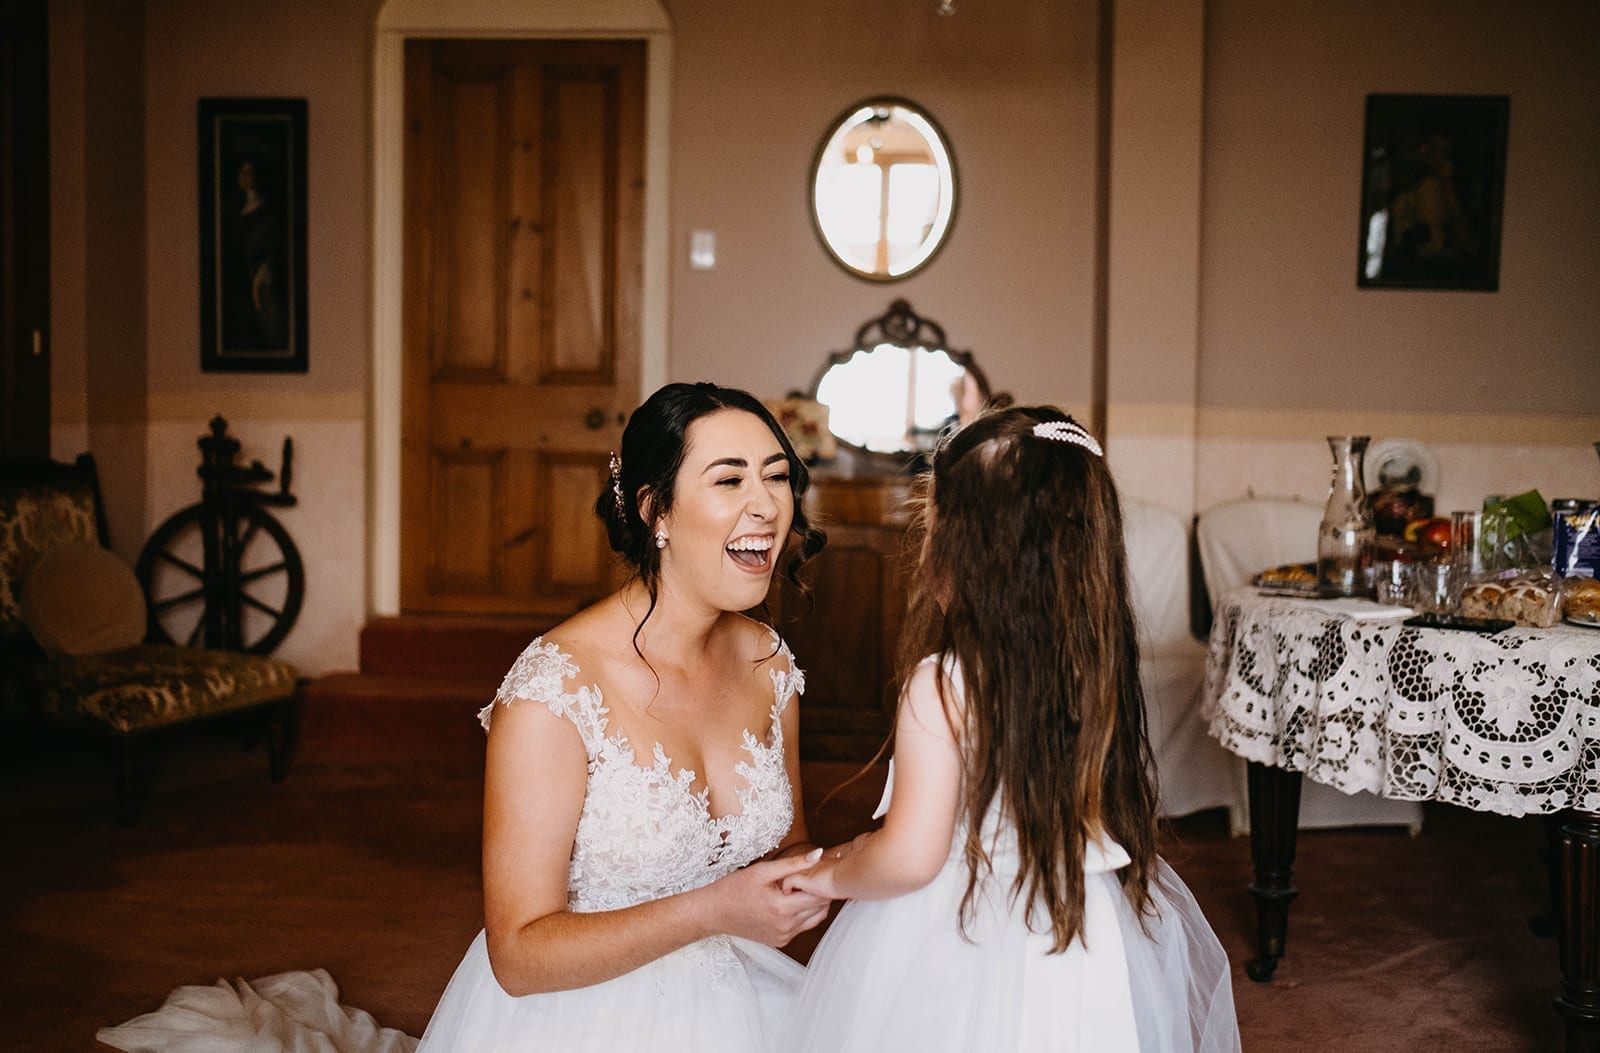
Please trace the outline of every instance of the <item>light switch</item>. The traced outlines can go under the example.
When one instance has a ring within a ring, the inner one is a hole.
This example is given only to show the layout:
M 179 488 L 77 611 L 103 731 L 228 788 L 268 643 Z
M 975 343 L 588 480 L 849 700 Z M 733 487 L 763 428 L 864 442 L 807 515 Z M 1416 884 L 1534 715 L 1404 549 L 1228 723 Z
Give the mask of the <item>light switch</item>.
M 710 230 L 693 230 L 690 239 L 690 268 L 697 270 L 708 270 L 715 268 L 716 258 L 716 239 L 715 232 Z

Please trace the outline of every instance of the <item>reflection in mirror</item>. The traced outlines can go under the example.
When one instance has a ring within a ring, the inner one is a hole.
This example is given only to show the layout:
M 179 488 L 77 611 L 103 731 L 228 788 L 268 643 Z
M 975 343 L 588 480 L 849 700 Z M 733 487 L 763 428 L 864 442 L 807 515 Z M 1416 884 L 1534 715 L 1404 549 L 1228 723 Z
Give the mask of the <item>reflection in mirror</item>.
M 870 451 L 888 453 L 931 448 L 932 441 L 943 428 L 957 418 L 958 396 L 967 381 L 966 369 L 955 363 L 943 349 L 910 348 L 884 343 L 873 348 L 856 350 L 847 361 L 833 365 L 818 385 L 817 400 L 829 406 L 830 427 L 836 436 Z
M 830 431 L 844 444 L 874 454 L 902 456 L 930 450 L 943 431 L 960 426 L 977 414 L 989 395 L 987 383 L 969 353 L 947 348 L 943 328 L 914 314 L 906 300 L 896 300 L 885 315 L 858 329 L 854 348 L 833 354 L 815 382 L 813 397 L 827 408 Z
M 875 280 L 893 280 L 908 275 L 926 264 L 942 245 L 954 215 L 956 192 L 954 162 L 942 133 L 926 113 L 906 100 L 886 97 L 868 100 L 846 111 L 829 130 L 813 166 L 811 193 L 812 217 L 824 245 L 841 264 L 856 275 Z

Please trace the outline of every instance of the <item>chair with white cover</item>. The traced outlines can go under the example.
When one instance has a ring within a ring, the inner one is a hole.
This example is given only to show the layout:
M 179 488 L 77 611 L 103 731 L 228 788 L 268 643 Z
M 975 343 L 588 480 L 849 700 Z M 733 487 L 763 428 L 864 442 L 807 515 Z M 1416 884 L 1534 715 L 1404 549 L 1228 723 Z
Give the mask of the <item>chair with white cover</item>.
M 1208 734 L 1201 704 L 1206 649 L 1190 632 L 1190 585 L 1188 532 L 1182 518 L 1160 507 L 1126 498 L 1122 507 L 1131 592 L 1140 631 L 1140 676 L 1145 698 L 1148 732 L 1156 764 L 1160 795 L 1160 815 L 1177 817 L 1216 807 L 1234 808 L 1236 759 Z
M 1294 500 L 1251 497 L 1222 503 L 1201 513 L 1196 524 L 1196 537 L 1205 583 L 1214 604 L 1223 593 L 1248 582 L 1253 575 L 1270 566 L 1314 562 L 1322 507 Z M 1391 800 L 1366 791 L 1350 794 L 1309 780 L 1302 780 L 1299 828 L 1328 828 L 1358 826 L 1406 826 L 1413 835 L 1421 830 L 1422 808 L 1418 802 Z M 1248 830 L 1248 811 L 1242 760 L 1237 765 L 1237 803 L 1233 824 L 1236 833 Z

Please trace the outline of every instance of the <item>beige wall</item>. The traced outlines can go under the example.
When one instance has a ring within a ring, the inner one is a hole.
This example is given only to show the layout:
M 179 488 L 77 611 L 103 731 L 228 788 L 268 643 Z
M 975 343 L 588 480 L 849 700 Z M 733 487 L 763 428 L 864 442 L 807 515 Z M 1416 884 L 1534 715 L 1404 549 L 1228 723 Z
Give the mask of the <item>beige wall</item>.
M 1527 483 L 1552 496 L 1600 491 L 1600 470 L 1584 439 L 1600 438 L 1593 393 L 1600 171 L 1591 158 L 1600 125 L 1596 8 L 1582 0 L 1557 0 L 1509 15 L 1496 4 L 1361 3 L 1289 9 L 1270 0 L 1117 0 L 1114 41 L 1108 391 L 1111 460 L 1130 491 L 1184 513 L 1251 490 L 1319 498 L 1326 488 L 1328 430 L 1417 436 L 1438 454 L 1445 507 Z M 378 0 L 285 0 L 266 18 L 242 0 L 64 0 L 52 13 L 52 159 L 68 159 L 55 176 L 53 292 L 57 447 L 76 434 L 118 468 L 112 516 L 125 554 L 170 512 L 196 498 L 194 441 L 213 412 L 226 414 L 251 455 L 275 465 L 283 435 L 297 439 L 300 506 L 282 515 L 304 551 L 310 582 L 305 615 L 282 652 L 314 673 L 353 666 L 365 605 L 368 389 L 371 372 L 371 53 Z M 954 17 L 939 18 L 934 0 L 673 0 L 670 166 L 669 376 L 717 379 L 771 395 L 808 384 L 822 356 L 902 295 L 977 354 L 997 388 L 1085 410 L 1092 393 L 1096 2 L 957 1 Z M 202 374 L 198 368 L 195 102 L 205 95 L 300 95 L 310 102 L 310 374 L 303 376 Z M 1369 91 L 1494 91 L 1513 95 L 1501 293 L 1357 293 L 1353 279 L 1362 97 Z M 920 275 L 886 286 L 852 279 L 823 256 L 807 217 L 804 175 L 826 124 L 848 104 L 871 93 L 898 93 L 925 104 L 949 133 L 963 185 L 951 243 Z M 717 232 L 717 269 L 687 269 L 688 231 Z
M 1086 409 L 1090 397 L 1095 5 L 1089 0 L 1049 3 L 1009 0 L 958 3 L 954 17 L 940 17 L 932 0 L 811 0 L 801 4 L 780 0 L 675 0 L 672 168 L 672 310 L 670 375 L 674 379 L 714 379 L 772 396 L 809 385 L 826 352 L 848 346 L 856 328 L 900 297 L 944 326 L 954 345 L 975 350 L 992 383 L 1023 398 L 1059 401 Z M 927 268 L 904 281 L 884 285 L 856 279 L 832 263 L 818 243 L 809 220 L 805 178 L 828 124 L 850 104 L 873 94 L 899 94 L 922 104 L 943 127 L 951 143 L 960 178 L 958 209 L 949 243 Z M 719 260 L 714 271 L 688 270 L 689 230 L 715 230 Z
M 146 358 L 145 187 L 142 54 L 143 14 L 138 6 L 102 0 L 64 0 L 50 9 L 51 173 L 52 453 L 67 460 L 86 449 L 96 455 L 113 547 L 127 559 L 136 555 L 145 534 L 145 482 L 148 469 L 145 426 Z
M 1600 6 L 1584 0 L 1510 6 L 1493 0 L 1444 4 L 1401 4 L 1370 0 L 1299 9 L 1253 0 L 1213 0 L 1208 9 L 1201 404 L 1205 405 L 1582 414 L 1595 412 L 1594 386 L 1573 381 L 1594 370 L 1600 318 L 1600 148 Z M 1355 279 L 1364 96 L 1374 93 L 1490 93 L 1511 95 L 1500 292 L 1358 291 Z
M 1123 491 L 1188 519 L 1194 507 L 1193 465 L 1195 460 L 1201 192 L 1204 0 L 1119 0 L 1113 17 L 1109 154 L 1106 369 L 1107 455 Z
M 257 458 L 276 470 L 284 437 L 295 439 L 297 507 L 275 511 L 301 550 L 307 570 L 307 598 L 301 618 L 278 654 L 314 672 L 355 667 L 358 630 L 365 617 L 365 412 L 370 360 L 369 82 L 374 2 L 327 3 L 299 0 L 274 4 L 266 18 L 260 5 L 237 0 L 149 0 L 145 6 L 145 152 L 148 168 L 149 479 L 146 534 L 168 515 L 198 498 L 196 444 L 210 417 L 220 412 L 243 445 L 241 460 Z M 302 374 L 205 374 L 199 367 L 199 285 L 196 135 L 199 97 L 303 96 L 308 108 L 308 373 Z
M 1600 140 L 1600 9 L 1585 0 L 1511 6 L 1487 0 L 1449 4 L 1358 2 L 1300 8 L 1258 0 L 1212 0 L 1206 5 L 1206 76 L 1199 397 L 1201 443 L 1197 474 L 1199 507 L 1245 492 L 1298 492 L 1321 499 L 1328 462 L 1321 436 L 1333 430 L 1419 439 L 1439 457 L 1443 507 L 1472 507 L 1484 493 L 1536 486 L 1548 497 L 1600 492 L 1600 471 L 1587 442 L 1600 437 L 1594 386 L 1600 286 L 1600 170 L 1594 145 Z M 1367 93 L 1490 93 L 1511 95 L 1500 289 L 1498 293 L 1358 290 L 1355 281 L 1363 107 Z
M 270 5 L 270 14 L 248 0 L 147 0 L 145 22 L 145 113 L 149 216 L 149 292 L 150 384 L 152 392 L 258 391 L 315 397 L 318 392 L 364 392 L 369 372 L 368 190 L 370 49 L 377 3 L 288 0 Z M 308 271 L 309 373 L 302 375 L 201 373 L 199 366 L 199 285 L 196 147 L 198 99 L 205 96 L 279 96 L 308 100 Z

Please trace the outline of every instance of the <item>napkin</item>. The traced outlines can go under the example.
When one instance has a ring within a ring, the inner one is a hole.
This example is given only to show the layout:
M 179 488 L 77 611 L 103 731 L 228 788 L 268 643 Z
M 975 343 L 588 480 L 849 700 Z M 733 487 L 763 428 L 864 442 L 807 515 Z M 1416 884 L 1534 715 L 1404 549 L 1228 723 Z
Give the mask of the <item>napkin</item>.
M 1355 598 L 1337 598 L 1300 601 L 1307 608 L 1333 613 L 1359 620 L 1382 620 L 1399 619 L 1411 616 L 1416 612 L 1410 607 L 1388 604 L 1380 604 L 1370 600 Z

